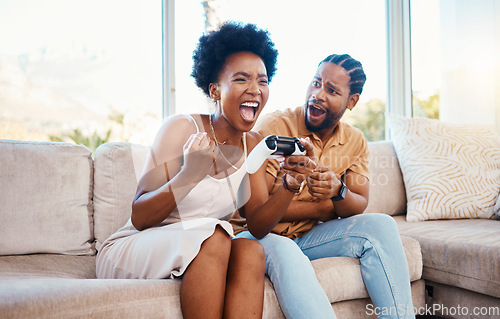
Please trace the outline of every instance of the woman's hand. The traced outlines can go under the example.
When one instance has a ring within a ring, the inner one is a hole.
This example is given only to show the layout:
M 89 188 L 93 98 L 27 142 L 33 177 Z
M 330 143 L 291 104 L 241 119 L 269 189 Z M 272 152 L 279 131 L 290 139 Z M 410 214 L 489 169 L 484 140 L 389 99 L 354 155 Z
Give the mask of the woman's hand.
M 211 139 L 209 139 L 206 132 L 199 132 L 190 136 L 183 147 L 184 164 L 181 171 L 184 175 L 190 179 L 193 183 L 197 183 L 202 180 L 208 175 L 213 174 L 214 170 L 215 144 Z
M 287 156 L 284 161 L 281 165 L 282 170 L 287 174 L 286 178 L 286 182 L 288 187 L 294 189 L 299 189 L 303 181 L 307 179 L 309 175 L 313 173 L 314 170 L 317 166 L 313 159 L 314 157 L 314 152 L 312 144 L 310 142 L 309 138 L 304 139 L 300 139 L 300 141 L 306 150 L 305 155 L 297 155 Z

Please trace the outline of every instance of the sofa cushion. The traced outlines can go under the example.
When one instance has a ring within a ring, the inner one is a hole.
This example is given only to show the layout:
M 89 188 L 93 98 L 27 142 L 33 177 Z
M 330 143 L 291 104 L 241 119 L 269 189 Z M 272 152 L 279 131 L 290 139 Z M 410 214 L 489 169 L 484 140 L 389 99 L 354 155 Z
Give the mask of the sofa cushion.
M 4 318 L 139 318 L 182 318 L 179 294 L 181 281 L 177 279 L 165 280 L 109 279 L 90 280 L 70 279 L 41 279 L 32 280 L 16 279 L 9 279 L 0 281 L 0 312 Z M 346 300 L 333 305 L 338 318 L 367 318 L 366 310 L 370 299 Z M 265 289 L 263 319 L 272 319 L 285 318 L 279 306 L 272 284 L 266 278 Z M 418 296 L 413 295 L 413 302 L 415 307 L 423 307 L 423 279 L 412 283 L 412 292 L 418 292 Z
M 365 288 L 361 274 L 359 259 L 350 257 L 337 257 L 333 258 L 324 258 L 311 261 L 317 276 L 331 303 L 345 300 L 349 300 L 369 297 L 368 293 Z M 419 244 L 415 239 L 405 236 L 401 236 L 402 241 L 408 263 L 410 276 L 410 281 L 418 281 L 422 276 L 422 257 Z
M 111 235 L 124 225 L 131 215 L 132 202 L 136 192 L 138 181 L 140 179 L 148 154 L 150 148 L 146 146 L 122 142 L 103 144 L 97 148 L 94 159 L 94 230 L 96 241 L 96 248 L 99 249 L 102 243 Z
M 56 253 L 77 255 L 95 254 L 92 244 L 93 240 L 92 206 L 93 166 L 90 150 L 83 146 L 66 143 L 31 142 L 0 140 L 0 237 L 0 255 L 8 255 L 38 253 Z
M 138 318 L 181 318 L 179 292 L 180 280 L 146 280 L 124 279 L 91 279 L 87 280 L 55 278 L 38 278 L 36 279 L 10 279 L 0 280 L 0 312 L 4 318 Z
M 442 220 L 436 221 L 426 221 L 418 223 L 407 222 L 403 216 L 395 216 L 401 234 L 412 237 L 420 243 L 424 267 L 423 272 L 423 279 L 458 287 L 500 298 L 500 274 L 498 270 L 500 266 L 500 221 L 483 219 Z
M 478 218 L 491 218 L 494 214 L 493 208 L 497 197 L 500 183 L 500 149 L 498 141 L 498 135 L 494 126 L 475 124 L 452 124 L 433 119 L 414 118 L 408 119 L 393 115 L 388 117 L 395 149 L 398 156 L 403 176 L 408 199 L 407 216 L 408 221 L 415 221 L 433 219 Z
M 392 141 L 382 141 L 378 142 L 368 142 L 370 153 L 369 159 L 370 181 L 370 189 L 368 205 L 364 213 L 382 213 L 392 215 L 401 215 L 406 213 L 406 197 L 402 174 L 400 168 L 396 154 L 393 145 Z
M 41 278 L 62 278 L 85 279 L 96 279 L 96 256 L 71 256 L 56 254 L 31 254 L 33 255 L 0 256 L 0 280 L 16 278 L 30 279 Z
M 31 255 L 33 256 L 8 256 L 0 257 L 0 312 L 4 317 L 29 318 L 65 318 L 69 317 L 136 318 L 138 312 L 143 317 L 182 318 L 179 297 L 180 279 L 156 280 L 120 279 L 94 279 L 84 280 L 76 278 L 95 278 L 95 256 Z M 330 302 L 335 303 L 366 298 L 356 303 L 360 308 L 355 313 L 357 318 L 366 317 L 359 311 L 364 311 L 369 298 L 361 276 L 359 259 L 346 257 L 315 259 L 312 264 L 320 282 L 326 292 Z M 417 241 L 409 237 L 401 236 L 409 266 L 414 307 L 424 306 L 424 292 L 420 248 Z M 284 318 L 280 308 L 271 282 L 266 278 L 265 285 L 264 308 L 263 318 Z

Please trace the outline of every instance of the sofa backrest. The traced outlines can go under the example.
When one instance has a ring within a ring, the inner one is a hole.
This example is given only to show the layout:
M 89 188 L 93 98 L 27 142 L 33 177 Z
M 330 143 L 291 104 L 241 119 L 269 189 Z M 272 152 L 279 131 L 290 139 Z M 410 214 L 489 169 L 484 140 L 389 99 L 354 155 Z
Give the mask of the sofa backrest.
M 108 143 L 103 144 L 97 148 L 94 158 L 94 218 L 95 224 L 94 233 L 96 241 L 96 249 L 98 250 L 104 241 L 111 235 L 125 224 L 131 215 L 132 202 L 136 192 L 138 182 L 141 176 L 150 148 L 147 146 L 122 142 Z
M 94 243 L 97 250 L 108 237 L 125 224 L 131 215 L 131 206 L 150 148 L 146 146 L 122 142 L 102 144 L 97 150 L 93 160 L 89 149 L 83 146 L 66 143 L 36 142 L 25 142 L 0 139 L 0 255 L 8 255 L 38 253 L 55 253 L 79 255 L 95 254 Z M 370 154 L 370 198 L 366 213 L 383 213 L 393 215 L 406 214 L 406 197 L 402 176 L 392 142 L 369 142 Z
M 125 224 L 131 215 L 131 206 L 142 171 L 149 152 L 149 147 L 141 145 L 119 142 L 121 143 L 107 143 L 100 146 L 96 151 L 94 162 L 95 171 L 94 178 L 94 215 L 96 246 L 97 250 L 108 237 Z M 387 141 L 369 143 L 370 153 L 370 198 L 366 213 L 383 213 L 391 215 L 406 214 L 406 195 L 401 172 L 392 142 Z
M 405 188 L 403 178 L 395 151 L 391 141 L 380 141 L 378 142 L 369 142 L 370 156 L 370 161 L 369 165 L 370 173 L 370 183 L 369 204 L 364 213 L 381 213 L 388 214 L 392 216 L 406 214 L 406 206 L 407 202 Z
M 89 255 L 95 253 L 93 246 L 92 197 L 93 164 L 90 150 L 83 146 L 66 143 L 30 142 L 7 140 L 0 140 L 0 255 L 11 255 L 37 253 L 56 253 L 78 255 Z

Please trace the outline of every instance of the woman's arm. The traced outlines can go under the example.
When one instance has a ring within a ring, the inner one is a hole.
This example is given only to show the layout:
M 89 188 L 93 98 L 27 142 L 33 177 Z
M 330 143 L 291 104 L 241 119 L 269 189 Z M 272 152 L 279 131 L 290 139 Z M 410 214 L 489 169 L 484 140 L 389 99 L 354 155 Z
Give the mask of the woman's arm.
M 131 219 L 135 229 L 142 230 L 158 224 L 168 217 L 173 210 L 177 207 L 177 203 L 181 201 L 197 183 L 213 170 L 212 162 L 213 144 L 204 133 L 195 133 L 193 122 L 182 116 L 172 118 L 165 123 L 159 131 L 147 160 L 143 175 L 138 184 L 137 192 L 132 205 L 132 214 Z
M 294 169 L 286 169 L 287 175 L 286 177 L 288 189 L 281 185 L 272 196 L 269 196 L 268 180 L 266 178 L 266 163 L 254 174 L 250 174 L 250 182 L 251 196 L 249 200 L 242 209 L 240 215 L 246 217 L 249 231 L 257 238 L 261 238 L 268 234 L 281 219 L 286 212 L 289 205 L 295 193 L 289 190 L 299 189 L 301 183 L 308 174 L 310 174 L 314 168 L 307 156 L 313 156 L 312 146 L 307 141 L 301 141 L 306 148 L 306 156 L 292 156 L 288 158 L 293 159 Z M 254 135 L 253 144 L 250 149 L 258 143 L 262 136 L 253 131 Z

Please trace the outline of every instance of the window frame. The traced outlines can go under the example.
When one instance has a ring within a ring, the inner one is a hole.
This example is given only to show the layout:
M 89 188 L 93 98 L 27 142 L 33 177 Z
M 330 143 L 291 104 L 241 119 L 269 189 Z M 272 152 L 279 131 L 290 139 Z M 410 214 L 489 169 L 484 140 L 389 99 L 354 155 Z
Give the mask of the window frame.
M 162 0 L 162 46 L 163 50 L 162 55 L 163 59 L 162 63 L 163 85 L 163 119 L 164 119 L 176 113 L 176 105 L 175 66 L 175 0 Z
M 412 81 L 411 58 L 411 32 L 410 9 L 410 0 L 386 0 L 386 26 L 387 38 L 387 75 L 388 82 L 387 105 L 386 112 L 412 118 Z M 386 138 L 389 139 L 391 133 L 386 128 Z
M 386 112 L 409 117 L 412 117 L 411 55 L 410 10 L 410 0 L 386 0 L 386 4 L 387 74 L 387 85 L 388 91 L 387 93 Z M 163 8 L 163 113 L 164 119 L 176 113 L 175 98 L 176 94 L 175 79 L 175 0 L 162 0 Z M 390 132 L 386 128 L 386 138 L 390 139 Z

